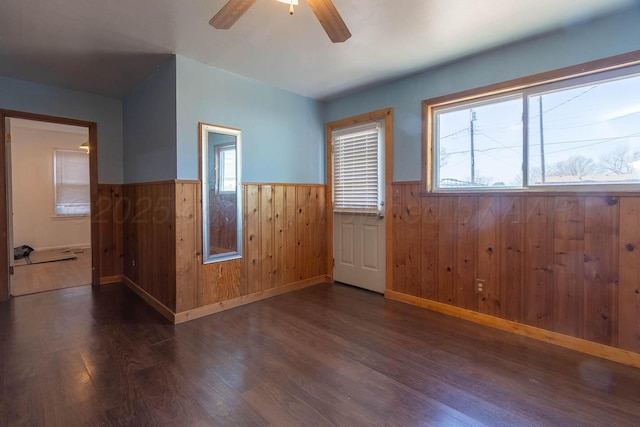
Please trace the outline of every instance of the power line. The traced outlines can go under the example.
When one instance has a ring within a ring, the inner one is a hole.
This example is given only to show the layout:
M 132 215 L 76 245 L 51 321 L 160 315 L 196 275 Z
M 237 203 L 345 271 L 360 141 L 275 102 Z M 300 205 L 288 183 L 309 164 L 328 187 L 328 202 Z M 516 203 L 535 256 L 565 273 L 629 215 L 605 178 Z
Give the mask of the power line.
M 439 140 L 442 140 L 468 131 L 469 129 L 469 127 L 465 127 L 465 128 L 452 133 L 445 136 L 439 138 Z
M 614 140 L 617 140 L 632 137 L 640 136 L 640 132 L 637 133 L 621 137 L 612 138 L 608 140 L 605 140 L 584 145 L 567 149 L 558 150 L 550 152 L 550 154 L 552 154 L 569 151 L 592 146 L 600 144 Z M 585 140 L 585 142 L 587 141 L 589 140 Z
M 541 114 L 544 114 L 554 110 L 578 98 L 599 87 L 599 85 L 594 85 L 596 86 L 591 86 L 582 92 L 554 106 L 543 111 Z M 512 122 L 506 125 L 499 124 L 479 126 L 475 126 L 477 130 L 481 130 L 494 129 L 492 130 L 508 129 L 512 127 L 522 123 L 521 120 L 517 122 Z M 534 119 L 541 116 L 539 115 L 529 117 L 529 120 Z M 449 136 L 462 132 L 467 129 L 456 132 L 456 133 L 447 136 Z M 538 97 L 542 98 L 543 94 Z
M 520 154 L 520 152 L 514 149 L 513 148 L 512 146 L 508 146 L 502 143 L 496 139 L 483 132 L 477 132 L 478 135 L 481 135 L 487 138 L 505 148 L 517 154 Z
M 543 111 L 541 114 L 544 114 L 554 110 L 578 98 L 599 87 L 599 85 L 594 85 L 596 86 L 591 86 L 584 91 L 554 106 Z M 528 119 L 533 119 L 541 116 L 539 115 L 531 117 Z M 542 94 L 538 96 L 542 99 Z
M 595 125 L 609 122 L 620 119 L 629 117 L 640 113 L 640 111 L 635 112 L 631 113 L 625 115 L 611 118 L 599 121 L 586 123 L 587 124 L 581 124 L 570 126 L 562 126 L 558 127 L 554 126 L 546 126 L 546 129 L 555 130 L 562 130 L 578 128 L 584 127 L 595 126 Z
M 599 144 L 612 141 L 633 137 L 640 136 L 640 132 L 631 134 L 617 137 L 600 138 L 594 139 L 573 140 L 567 141 L 545 142 L 545 146 L 554 145 L 559 145 L 575 143 L 588 142 L 593 142 L 593 144 L 588 144 L 583 146 L 575 147 L 565 150 L 567 151 Z M 513 148 L 521 148 L 522 144 L 508 146 L 506 145 L 499 147 L 492 147 L 484 149 L 476 149 L 475 152 L 483 152 L 499 150 L 506 148 L 508 149 Z M 469 153 L 471 150 L 463 150 L 459 151 L 453 152 L 447 152 L 448 155 Z

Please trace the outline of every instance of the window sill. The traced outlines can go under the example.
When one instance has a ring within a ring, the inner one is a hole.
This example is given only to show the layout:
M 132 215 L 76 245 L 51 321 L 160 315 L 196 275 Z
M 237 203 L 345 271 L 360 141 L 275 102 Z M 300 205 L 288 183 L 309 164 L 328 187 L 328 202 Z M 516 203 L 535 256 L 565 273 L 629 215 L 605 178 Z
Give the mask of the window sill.
M 553 197 L 569 196 L 594 197 L 602 196 L 607 197 L 637 197 L 640 193 L 640 189 L 626 189 L 622 190 L 618 188 L 605 189 L 601 188 L 597 189 L 589 189 L 579 188 L 570 189 L 565 188 L 561 189 L 505 189 L 467 190 L 446 190 L 420 191 L 420 196 L 509 196 L 542 197 L 546 196 Z
M 74 220 L 85 219 L 90 219 L 90 215 L 56 215 L 51 217 L 52 220 L 55 221 Z

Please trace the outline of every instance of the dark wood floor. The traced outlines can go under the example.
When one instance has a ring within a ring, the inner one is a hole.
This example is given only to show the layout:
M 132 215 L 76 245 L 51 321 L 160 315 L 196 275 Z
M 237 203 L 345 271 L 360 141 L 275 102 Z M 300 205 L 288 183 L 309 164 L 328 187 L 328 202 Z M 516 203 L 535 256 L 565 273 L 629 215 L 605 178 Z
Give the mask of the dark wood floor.
M 638 425 L 640 421 L 640 370 L 627 367 L 391 301 L 365 291 L 338 285 L 321 285 L 176 326 L 170 325 L 121 284 L 98 288 L 82 287 L 25 296 L 0 304 L 0 426 L 44 425 L 48 426 L 141 425 L 161 426 L 240 425 L 380 425 L 403 426 L 426 425 L 552 425 Z

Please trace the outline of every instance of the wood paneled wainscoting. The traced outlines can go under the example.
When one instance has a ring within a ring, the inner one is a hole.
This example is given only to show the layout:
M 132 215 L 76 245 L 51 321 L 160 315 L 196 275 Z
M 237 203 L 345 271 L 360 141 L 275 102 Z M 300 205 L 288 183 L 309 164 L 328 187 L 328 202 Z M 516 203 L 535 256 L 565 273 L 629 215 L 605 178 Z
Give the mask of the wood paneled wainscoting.
M 393 184 L 393 282 L 387 293 L 389 297 L 541 339 L 640 367 L 640 230 L 640 194 L 552 194 L 422 194 L 419 181 Z M 478 290 L 478 280 L 482 281 L 482 290 Z
M 100 284 L 117 283 L 122 280 L 123 268 L 123 216 L 124 212 L 123 205 L 123 189 L 122 184 L 98 184 L 98 199 L 97 201 L 98 211 L 96 216 L 98 224 L 98 231 L 99 271 Z
M 106 201 L 111 192 L 104 188 L 104 204 L 115 207 L 110 215 L 105 207 L 105 217 L 122 218 L 123 240 L 123 281 L 172 322 L 178 323 L 258 300 L 329 280 L 326 271 L 327 243 L 325 185 L 275 184 L 243 184 L 243 255 L 241 259 L 202 265 L 201 207 L 200 186 L 199 181 L 168 181 L 154 183 L 126 184 L 122 187 L 122 201 Z M 105 237 L 106 247 L 117 247 L 117 231 L 114 237 Z M 109 258 L 111 252 L 106 250 L 104 256 Z

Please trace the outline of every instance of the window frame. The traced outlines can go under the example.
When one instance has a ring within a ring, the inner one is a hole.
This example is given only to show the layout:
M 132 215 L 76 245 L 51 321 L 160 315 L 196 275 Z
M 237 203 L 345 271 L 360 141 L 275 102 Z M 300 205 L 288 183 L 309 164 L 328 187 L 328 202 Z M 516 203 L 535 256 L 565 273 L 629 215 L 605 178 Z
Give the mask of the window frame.
M 611 194 L 613 192 L 626 193 L 640 191 L 640 184 L 599 184 L 529 185 L 528 153 L 529 121 L 523 119 L 529 115 L 529 97 L 564 89 L 606 81 L 627 76 L 640 75 L 640 50 L 630 53 L 616 56 L 495 84 L 422 101 L 422 190 L 423 194 L 440 193 L 470 194 L 489 193 L 569 193 L 574 194 L 578 192 Z M 522 139 L 523 148 L 522 187 L 500 188 L 482 187 L 438 188 L 436 184 L 438 170 L 436 166 L 437 152 L 435 137 L 436 128 L 435 112 L 443 109 L 475 103 L 487 102 L 493 99 L 505 98 L 518 95 L 522 97 L 523 106 Z

